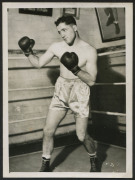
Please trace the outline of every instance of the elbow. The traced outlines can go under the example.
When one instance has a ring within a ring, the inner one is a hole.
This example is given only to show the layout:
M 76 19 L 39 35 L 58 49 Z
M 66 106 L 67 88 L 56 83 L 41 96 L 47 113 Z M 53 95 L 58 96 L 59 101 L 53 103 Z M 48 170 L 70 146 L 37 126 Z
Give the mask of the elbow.
M 42 67 L 39 63 L 37 68 L 39 69 L 43 68 Z
M 40 69 L 44 66 L 43 59 L 41 56 L 38 61 L 38 69 Z
M 43 65 L 39 62 L 41 61 L 38 61 L 38 69 L 41 69 Z
M 92 80 L 89 80 L 89 84 L 88 82 L 89 86 L 94 86 L 96 82 L 96 76 L 90 79 Z
M 41 69 L 41 66 L 39 64 L 36 64 L 32 66 L 35 67 L 37 69 Z
M 91 86 L 95 85 L 95 81 L 92 81 L 88 82 L 88 85 Z

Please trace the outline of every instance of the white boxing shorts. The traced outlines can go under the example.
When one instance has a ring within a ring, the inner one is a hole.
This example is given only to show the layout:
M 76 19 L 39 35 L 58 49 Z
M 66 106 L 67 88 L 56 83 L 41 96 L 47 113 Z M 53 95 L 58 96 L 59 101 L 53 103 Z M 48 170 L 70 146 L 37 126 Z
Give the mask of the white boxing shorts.
M 90 92 L 90 88 L 86 83 L 82 82 L 79 78 L 75 79 L 66 79 L 60 76 L 57 80 L 55 86 L 54 96 L 53 96 L 49 109 L 59 110 L 63 110 L 67 111 L 70 108 L 73 112 L 76 117 L 84 118 L 89 117 L 89 108 Z

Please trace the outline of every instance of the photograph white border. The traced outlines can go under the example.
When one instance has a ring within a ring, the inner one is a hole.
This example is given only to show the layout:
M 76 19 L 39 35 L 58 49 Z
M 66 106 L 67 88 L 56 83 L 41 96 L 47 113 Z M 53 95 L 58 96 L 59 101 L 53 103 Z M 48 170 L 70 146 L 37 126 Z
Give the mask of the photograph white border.
M 133 79 L 132 75 L 133 59 L 132 55 L 133 53 L 133 3 L 97 3 L 62 3 L 58 2 L 54 3 L 45 3 L 47 2 L 41 3 L 36 2 L 32 3 L 25 3 L 27 2 L 21 3 L 9 3 L 3 2 L 2 5 L 2 16 L 3 22 L 2 26 L 3 40 L 3 177 L 7 178 L 10 177 L 15 177 L 15 178 L 19 177 L 23 178 L 24 177 L 31 177 L 35 178 L 39 177 L 43 178 L 52 177 L 58 178 L 57 177 L 63 178 L 61 177 L 71 178 L 75 177 L 76 178 L 125 178 L 131 178 L 133 173 L 132 170 L 133 159 L 132 148 L 133 144 L 132 133 L 132 101 L 133 97 L 132 86 Z M 75 172 L 77 173 L 69 172 L 55 172 L 51 173 L 31 172 L 13 172 L 9 173 L 9 159 L 8 126 L 8 70 L 8 24 L 7 9 L 10 8 L 44 8 L 42 7 L 49 8 L 68 8 L 72 7 L 79 8 L 90 8 L 109 7 L 125 7 L 126 9 L 126 42 L 125 40 L 126 46 L 126 117 L 128 120 L 126 124 L 126 172 L 124 173 L 103 173 Z

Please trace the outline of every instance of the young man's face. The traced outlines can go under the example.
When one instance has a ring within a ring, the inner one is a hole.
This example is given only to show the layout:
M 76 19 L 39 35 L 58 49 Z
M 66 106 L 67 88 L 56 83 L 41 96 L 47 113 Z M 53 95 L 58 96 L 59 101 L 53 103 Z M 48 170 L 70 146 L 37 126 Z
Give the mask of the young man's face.
M 67 25 L 64 23 L 60 23 L 57 27 L 58 32 L 66 43 L 70 45 L 72 45 L 76 37 L 76 33 L 75 32 L 77 27 L 75 26 L 77 25 Z

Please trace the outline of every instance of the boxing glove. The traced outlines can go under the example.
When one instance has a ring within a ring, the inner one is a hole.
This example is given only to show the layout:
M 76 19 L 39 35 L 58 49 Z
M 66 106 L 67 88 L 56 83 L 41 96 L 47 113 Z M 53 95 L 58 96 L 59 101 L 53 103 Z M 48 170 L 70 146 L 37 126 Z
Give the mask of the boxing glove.
M 30 54 L 34 54 L 33 53 L 32 49 L 35 43 L 35 41 L 34 40 L 29 38 L 26 36 L 25 36 L 21 38 L 18 42 L 19 47 L 21 48 L 25 55 L 26 56 L 28 57 Z
M 62 64 L 75 75 L 77 75 L 77 73 L 81 70 L 79 66 L 78 65 L 78 57 L 76 53 L 72 52 L 71 53 L 69 52 L 65 52 L 62 56 L 60 61 L 61 61 Z

